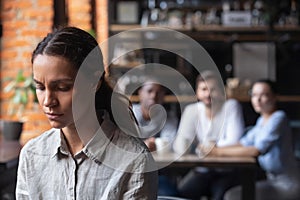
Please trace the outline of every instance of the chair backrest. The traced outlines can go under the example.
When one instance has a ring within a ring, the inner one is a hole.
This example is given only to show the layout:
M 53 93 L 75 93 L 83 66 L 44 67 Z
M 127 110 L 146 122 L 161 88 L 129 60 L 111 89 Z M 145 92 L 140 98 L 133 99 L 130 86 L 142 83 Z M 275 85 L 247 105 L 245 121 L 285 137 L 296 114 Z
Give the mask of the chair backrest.
M 293 147 L 294 153 L 296 158 L 300 165 L 300 120 L 292 120 L 291 122 L 290 120 L 290 125 L 292 132 Z

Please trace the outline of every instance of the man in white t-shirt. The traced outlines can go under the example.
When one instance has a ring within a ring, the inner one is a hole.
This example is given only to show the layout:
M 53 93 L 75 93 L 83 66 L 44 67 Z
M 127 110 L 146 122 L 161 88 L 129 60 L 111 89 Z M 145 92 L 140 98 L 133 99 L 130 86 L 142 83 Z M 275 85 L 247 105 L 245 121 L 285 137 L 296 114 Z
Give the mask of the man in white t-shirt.
M 205 150 L 210 149 L 215 145 L 220 146 L 224 146 L 236 144 L 239 140 L 244 130 L 244 121 L 241 107 L 237 101 L 233 99 L 225 100 L 225 94 L 221 80 L 216 74 L 210 71 L 203 71 L 198 77 L 196 81 L 196 92 L 199 102 L 188 105 L 183 112 L 179 126 L 176 139 L 173 147 L 175 152 L 182 154 L 184 153 L 186 147 L 181 147 L 185 143 L 193 143 L 200 146 L 202 145 L 206 146 Z M 203 168 L 196 168 L 187 174 L 178 185 L 179 192 L 181 196 L 193 199 L 200 199 L 201 196 L 208 196 L 213 198 L 211 199 L 223 199 L 224 194 L 227 189 L 237 184 L 234 179 L 233 170 L 215 169 L 210 169 L 201 167 Z M 209 152 L 202 152 L 198 151 L 199 156 L 204 156 Z M 207 148 L 208 144 L 211 148 Z

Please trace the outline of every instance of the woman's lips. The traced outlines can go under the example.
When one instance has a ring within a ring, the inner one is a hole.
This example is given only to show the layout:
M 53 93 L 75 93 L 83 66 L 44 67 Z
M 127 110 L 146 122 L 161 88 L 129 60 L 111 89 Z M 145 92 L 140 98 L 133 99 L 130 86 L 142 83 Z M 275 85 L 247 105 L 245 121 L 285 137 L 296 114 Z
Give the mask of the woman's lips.
M 261 106 L 259 105 L 253 105 L 253 108 L 256 110 L 260 110 L 261 108 Z
M 64 114 L 47 113 L 46 114 L 47 118 L 51 120 L 55 120 L 59 118 L 59 117 L 63 115 Z

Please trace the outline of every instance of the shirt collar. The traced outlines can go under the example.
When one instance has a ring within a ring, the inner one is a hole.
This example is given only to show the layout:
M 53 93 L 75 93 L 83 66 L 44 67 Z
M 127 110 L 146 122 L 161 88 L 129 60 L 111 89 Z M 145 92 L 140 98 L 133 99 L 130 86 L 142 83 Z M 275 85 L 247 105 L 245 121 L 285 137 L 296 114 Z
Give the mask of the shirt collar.
M 51 154 L 51 158 L 52 157 L 56 156 L 59 152 L 64 154 L 67 155 L 68 153 L 68 149 L 65 138 L 64 137 L 61 130 L 59 129 L 54 129 L 53 127 L 54 132 L 51 134 L 54 134 L 53 149 Z
M 87 144 L 82 150 L 88 157 L 97 162 L 100 162 L 101 159 L 106 150 L 108 145 L 110 144 L 116 130 L 117 129 L 114 123 L 109 119 L 109 115 L 107 112 L 103 112 L 102 118 L 103 118 L 101 125 L 94 136 Z
M 92 159 L 100 162 L 101 158 L 105 151 L 107 147 L 111 141 L 116 130 L 117 129 L 113 122 L 109 119 L 109 115 L 106 111 L 102 110 L 100 111 L 103 121 L 101 125 L 96 133 L 93 137 L 82 150 L 82 152 L 86 154 L 86 156 Z M 59 153 L 66 155 L 70 154 L 69 153 L 66 141 L 62 132 L 60 129 L 54 129 L 55 139 L 54 137 L 53 148 L 54 146 L 52 154 L 51 152 L 51 157 L 55 156 Z

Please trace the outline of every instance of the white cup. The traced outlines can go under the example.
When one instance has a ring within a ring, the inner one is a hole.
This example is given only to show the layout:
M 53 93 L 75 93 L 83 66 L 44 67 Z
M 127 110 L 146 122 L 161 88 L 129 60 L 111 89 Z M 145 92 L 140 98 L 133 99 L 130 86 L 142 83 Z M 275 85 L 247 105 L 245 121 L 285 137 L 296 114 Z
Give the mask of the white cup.
M 170 147 L 169 141 L 165 138 L 156 138 L 155 140 L 156 150 L 158 154 L 165 154 L 170 153 L 171 148 Z

